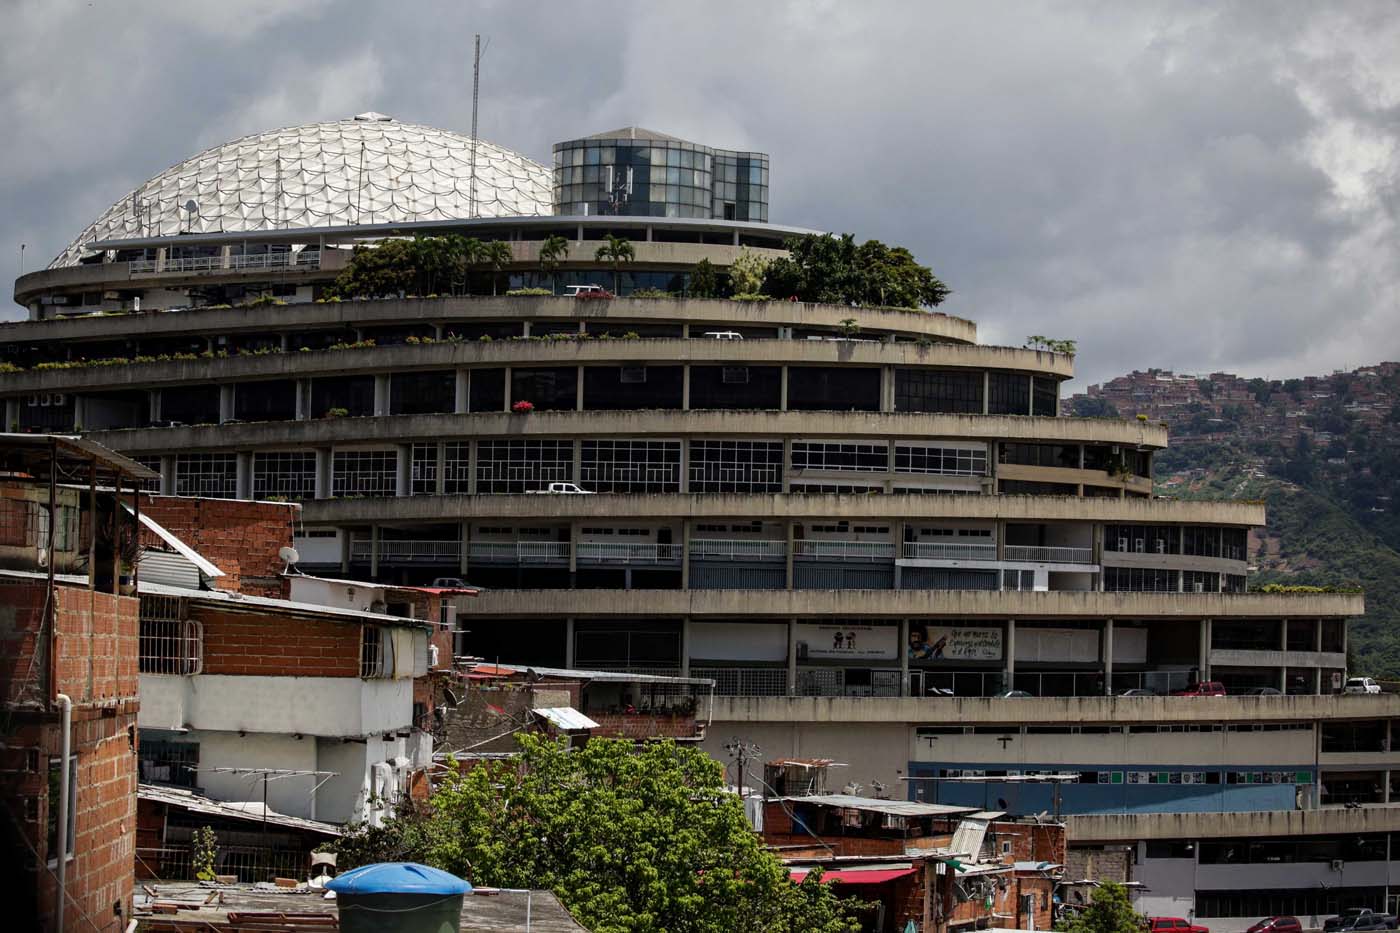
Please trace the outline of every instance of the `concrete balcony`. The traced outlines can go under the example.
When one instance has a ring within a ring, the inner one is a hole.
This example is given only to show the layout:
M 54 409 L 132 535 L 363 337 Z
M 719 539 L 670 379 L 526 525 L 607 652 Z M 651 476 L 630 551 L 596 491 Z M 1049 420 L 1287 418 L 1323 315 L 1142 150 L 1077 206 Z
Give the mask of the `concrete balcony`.
M 799 560 L 845 561 L 864 562 L 887 562 L 895 559 L 895 545 L 891 542 L 849 541 L 823 541 L 799 540 L 794 543 L 794 557 Z
M 576 549 L 578 564 L 661 565 L 679 564 L 683 548 L 678 544 L 623 543 L 601 542 L 580 542 Z
M 379 540 L 378 545 L 378 558 L 381 563 L 414 563 L 443 564 L 456 563 L 460 560 L 461 546 L 460 541 L 428 540 Z M 358 539 L 351 543 L 351 561 L 368 562 L 372 556 L 372 546 L 370 540 Z
M 726 539 L 698 539 L 690 541 L 690 557 L 692 561 L 781 561 L 786 559 L 787 545 L 785 541 Z
M 570 544 L 566 542 L 480 542 L 472 541 L 468 548 L 468 558 L 470 562 L 485 563 L 552 565 L 563 565 L 568 563 L 570 554 Z
M 998 558 L 996 544 L 966 544 L 927 542 L 906 542 L 903 547 L 903 557 L 907 560 L 955 560 L 994 561 Z
M 1073 564 L 1094 564 L 1092 548 L 1070 547 L 1053 547 L 1006 545 L 1004 549 L 1004 559 L 1008 561 Z

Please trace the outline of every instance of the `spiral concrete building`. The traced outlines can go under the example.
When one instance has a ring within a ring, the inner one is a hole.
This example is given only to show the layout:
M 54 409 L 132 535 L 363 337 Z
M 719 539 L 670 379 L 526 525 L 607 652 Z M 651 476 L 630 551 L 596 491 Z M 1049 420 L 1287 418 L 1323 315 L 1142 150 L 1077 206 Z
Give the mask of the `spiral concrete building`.
M 51 267 L 19 278 L 14 293 L 31 320 L 0 326 L 0 393 L 9 430 L 79 431 L 152 467 L 165 494 L 300 501 L 302 569 L 404 584 L 456 577 L 486 588 L 459 617 L 462 652 L 523 664 L 706 676 L 717 682 L 712 748 L 735 734 L 773 754 L 847 761 L 852 781 L 883 783 L 896 796 L 1030 813 L 1057 807 L 1069 818 L 1075 870 L 1147 884 L 1143 908 L 1242 929 L 1264 912 L 1318 913 L 1349 902 L 1382 907 L 1389 897 L 1392 781 L 1400 801 L 1400 759 L 1389 749 L 1400 706 L 1395 696 L 1338 696 L 1346 672 L 1346 621 L 1364 611 L 1360 595 L 1258 593 L 1248 586 L 1248 531 L 1265 523 L 1261 504 L 1154 498 L 1151 459 L 1168 441 L 1156 423 L 1059 417 L 1058 398 L 1075 360 L 1061 353 L 978 344 L 973 322 L 929 310 L 687 298 L 690 273 L 703 258 L 723 272 L 742 250 L 776 259 L 803 230 L 766 221 L 769 160 L 752 172 L 753 221 L 729 220 L 717 151 L 642 130 L 561 143 L 554 171 L 483 141 L 473 184 L 468 137 L 368 116 L 232 141 L 155 177 L 85 230 Z M 326 302 L 326 289 L 358 243 L 452 232 L 509 244 L 499 285 L 612 284 L 596 250 L 610 234 L 636 247 L 615 300 L 484 294 Z M 1258 870 L 1250 839 L 1288 845 L 1289 891 Z M 550 235 L 569 241 L 562 267 L 546 275 L 538 253 Z M 1228 696 L 1167 696 L 1204 682 Z M 554 214 L 551 191 L 589 214 Z M 549 494 L 550 484 L 570 484 L 585 494 Z M 702 216 L 664 216 L 675 202 Z M 629 297 L 648 286 L 671 297 Z M 1351 859 L 1345 880 L 1330 866 Z

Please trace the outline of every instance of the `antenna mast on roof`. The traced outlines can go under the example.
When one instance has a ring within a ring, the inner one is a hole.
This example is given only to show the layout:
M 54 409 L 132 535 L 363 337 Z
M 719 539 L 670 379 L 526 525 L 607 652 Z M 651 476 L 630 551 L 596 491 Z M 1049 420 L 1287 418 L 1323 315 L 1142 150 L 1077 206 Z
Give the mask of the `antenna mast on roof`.
M 478 114 L 480 65 L 481 49 L 481 36 L 477 33 L 474 37 L 474 58 L 470 163 L 469 196 L 469 217 L 474 219 L 477 215 L 476 204 L 477 176 L 476 172 L 477 158 Z

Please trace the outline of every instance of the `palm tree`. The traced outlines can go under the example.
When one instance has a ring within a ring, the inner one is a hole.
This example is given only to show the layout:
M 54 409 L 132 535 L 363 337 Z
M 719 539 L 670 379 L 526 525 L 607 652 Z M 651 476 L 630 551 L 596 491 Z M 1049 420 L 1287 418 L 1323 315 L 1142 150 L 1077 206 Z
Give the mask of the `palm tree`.
M 555 277 L 558 269 L 567 256 L 569 248 L 569 242 L 565 237 L 558 235 L 551 235 L 545 239 L 541 245 L 539 256 L 539 266 L 542 277 L 547 276 L 551 283 L 551 293 L 554 293 L 556 286 Z
M 614 294 L 620 294 L 620 277 L 622 264 L 635 260 L 635 249 L 627 238 L 612 235 L 608 235 L 606 243 L 598 248 L 595 254 L 595 261 L 606 261 L 612 263 L 614 274 Z
M 463 288 L 463 294 L 470 296 L 470 274 L 474 266 L 482 260 L 482 252 L 483 244 L 475 237 L 464 238 L 459 235 L 454 235 L 454 254 L 457 266 L 460 271 Z
M 497 294 L 497 278 L 501 269 L 506 265 L 513 261 L 513 253 L 508 243 L 498 240 L 482 244 L 479 257 L 480 261 L 489 264 L 493 270 L 492 281 L 492 292 L 493 296 Z

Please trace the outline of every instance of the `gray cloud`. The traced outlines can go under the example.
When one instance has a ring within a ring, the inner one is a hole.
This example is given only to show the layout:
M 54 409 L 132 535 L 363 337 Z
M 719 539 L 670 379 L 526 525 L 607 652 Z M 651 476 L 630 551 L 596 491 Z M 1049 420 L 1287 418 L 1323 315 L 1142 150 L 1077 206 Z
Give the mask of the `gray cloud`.
M 773 219 L 907 244 L 956 290 L 946 310 L 978 320 L 985 340 L 1019 343 L 1028 332 L 1078 338 L 1084 381 L 1147 365 L 1288 376 L 1400 356 L 1400 255 L 1395 248 L 1400 151 L 1400 18 L 1391 3 L 1227 5 L 820 3 L 595 4 L 278 2 L 213 3 L 24 0 L 1 9 L 0 110 L 11 142 L 0 152 L 0 255 L 14 256 L 25 241 L 29 269 L 46 262 L 86 223 L 143 179 L 211 144 L 258 130 L 378 109 L 404 119 L 464 130 L 470 125 L 471 34 L 490 37 L 483 70 L 482 136 L 547 162 L 554 140 L 634 122 L 722 146 L 760 148 L 773 154 Z

